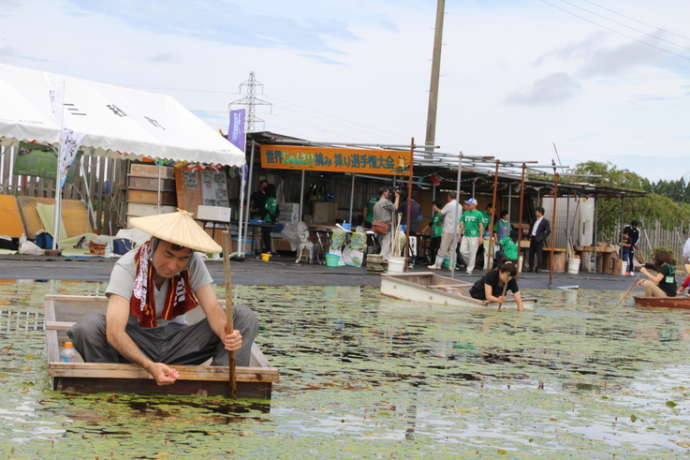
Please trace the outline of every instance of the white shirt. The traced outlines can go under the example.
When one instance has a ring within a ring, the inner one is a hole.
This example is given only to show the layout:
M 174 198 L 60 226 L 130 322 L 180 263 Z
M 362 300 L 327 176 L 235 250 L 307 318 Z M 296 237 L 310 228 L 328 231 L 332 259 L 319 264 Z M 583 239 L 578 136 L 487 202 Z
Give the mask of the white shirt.
M 458 216 L 458 210 L 459 206 L 458 201 L 454 199 L 446 204 L 442 209 L 441 213 L 444 217 L 443 228 L 443 232 L 452 234 L 454 231 L 457 232 L 457 226 L 459 221 Z
M 535 222 L 532 229 L 531 236 L 536 236 L 537 230 L 540 224 L 543 219 L 543 215 L 542 217 L 539 217 Z

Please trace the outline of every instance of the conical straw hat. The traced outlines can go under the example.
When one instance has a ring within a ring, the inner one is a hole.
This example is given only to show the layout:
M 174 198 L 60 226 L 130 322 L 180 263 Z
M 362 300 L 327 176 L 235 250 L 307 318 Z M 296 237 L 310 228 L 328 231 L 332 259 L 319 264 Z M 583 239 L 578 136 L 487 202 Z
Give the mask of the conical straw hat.
M 141 217 L 136 217 L 130 218 L 130 225 L 151 235 L 165 241 L 197 251 L 208 253 L 218 253 L 222 252 L 222 247 L 215 242 L 197 222 L 193 219 L 192 214 L 179 208 L 177 212 Z

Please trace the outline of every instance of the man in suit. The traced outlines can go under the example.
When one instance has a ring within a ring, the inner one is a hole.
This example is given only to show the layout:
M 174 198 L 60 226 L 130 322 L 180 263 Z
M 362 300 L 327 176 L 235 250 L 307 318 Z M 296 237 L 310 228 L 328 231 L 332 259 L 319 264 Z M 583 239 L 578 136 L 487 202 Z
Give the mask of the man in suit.
M 543 261 L 543 249 L 546 241 L 551 232 L 549 221 L 543 217 L 545 211 L 543 207 L 539 207 L 535 209 L 536 219 L 532 222 L 529 235 L 530 237 L 529 260 L 529 271 L 537 272 Z

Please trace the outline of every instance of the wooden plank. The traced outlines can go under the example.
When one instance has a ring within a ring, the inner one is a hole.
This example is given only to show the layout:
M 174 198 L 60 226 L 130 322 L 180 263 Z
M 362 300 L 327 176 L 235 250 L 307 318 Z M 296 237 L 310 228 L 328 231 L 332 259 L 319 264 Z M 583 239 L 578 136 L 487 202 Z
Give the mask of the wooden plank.
M 45 320 L 45 326 L 46 330 L 53 331 L 65 331 L 70 329 L 76 322 L 60 321 L 53 321 Z
M 129 189 L 140 190 L 154 191 L 158 191 L 158 182 L 159 182 L 157 178 L 140 177 L 130 175 L 129 180 Z M 166 179 L 161 179 L 160 183 L 161 191 L 175 191 L 175 187 L 176 183 L 175 179 Z
M 203 191 L 201 171 L 186 171 L 184 167 L 175 167 L 175 182 L 178 208 L 187 210 L 196 216 L 198 206 L 203 203 Z
M 156 178 L 156 180 L 159 176 L 158 166 L 151 164 L 142 164 L 132 163 L 130 166 L 130 170 L 129 175 L 132 176 L 143 177 Z M 175 172 L 173 167 L 163 166 L 160 171 L 160 177 L 167 179 L 175 179 Z
M 124 393 L 147 394 L 187 394 L 203 396 L 226 396 L 228 392 L 228 381 L 178 381 L 171 385 L 159 386 L 152 380 L 81 378 L 57 377 L 53 379 L 55 390 L 71 392 L 88 393 Z M 238 382 L 237 395 L 241 398 L 249 398 L 271 400 L 272 385 L 270 382 Z
M 123 363 L 61 362 L 52 360 L 48 365 L 48 374 L 53 377 L 113 378 L 150 380 L 154 378 L 144 369 L 139 365 Z M 212 381 L 228 381 L 228 366 L 173 365 L 179 373 L 179 380 Z M 277 382 L 279 378 L 277 369 L 273 368 L 247 367 L 237 367 L 237 380 L 245 382 Z
M 46 331 L 46 344 L 49 361 L 59 361 L 59 347 L 57 331 Z M 48 300 L 44 302 L 44 318 L 46 322 L 55 321 L 54 301 Z
M 175 212 L 176 208 L 173 206 L 162 206 L 159 208 L 158 206 L 150 204 L 134 203 L 127 203 L 127 216 L 131 217 L 135 217 L 155 215 L 165 213 Z
M 157 204 L 158 200 L 158 195 L 156 191 L 129 190 L 127 192 L 127 201 L 130 203 Z M 161 192 L 161 205 L 175 206 L 177 203 L 176 194 L 173 192 Z

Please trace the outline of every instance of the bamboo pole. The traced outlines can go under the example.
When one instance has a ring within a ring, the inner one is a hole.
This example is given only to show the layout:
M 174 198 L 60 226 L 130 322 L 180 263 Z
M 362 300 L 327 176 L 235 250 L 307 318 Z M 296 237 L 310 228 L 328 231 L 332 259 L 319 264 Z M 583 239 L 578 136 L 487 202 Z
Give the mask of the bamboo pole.
M 557 239 L 557 213 L 556 215 L 557 207 L 558 185 L 559 174 L 555 172 L 553 180 L 553 195 L 552 218 L 553 222 L 551 243 L 552 249 L 549 254 L 549 288 L 551 288 L 553 280 L 554 264 L 554 251 L 556 247 Z
M 458 167 L 456 187 L 456 202 L 455 225 L 453 226 L 452 253 L 450 257 L 451 273 L 451 278 L 454 279 L 455 273 L 455 267 L 457 263 L 457 254 L 458 238 L 457 231 L 462 209 L 460 205 L 460 196 L 462 172 L 463 151 L 460 151 L 458 157 Z
M 411 222 L 412 196 L 413 167 L 414 160 L 415 140 L 412 136 L 410 146 L 410 156 L 409 175 L 407 187 L 406 217 L 406 227 L 405 231 L 407 246 L 405 261 L 405 271 L 407 271 L 408 263 L 408 258 L 411 258 L 410 231 Z
M 226 323 L 225 330 L 226 334 L 230 333 L 234 330 L 233 315 L 232 274 L 231 276 L 230 257 L 231 239 L 229 231 L 223 231 L 223 250 L 224 270 L 226 313 Z M 236 371 L 236 359 L 234 351 L 228 351 L 229 387 L 229 397 L 235 399 L 237 394 Z
M 524 162 L 522 165 L 522 169 L 520 185 L 519 204 L 519 217 L 518 240 L 518 260 L 522 251 L 521 247 L 521 243 L 523 236 L 523 221 L 524 207 L 525 189 L 526 169 L 526 165 Z M 523 267 L 525 262 L 523 258 Z M 519 278 L 519 272 L 518 275 Z
M 487 263 L 485 268 L 484 266 L 485 271 L 489 271 L 492 265 L 494 246 L 493 231 L 495 220 L 496 211 L 497 191 L 499 168 L 500 161 L 496 159 L 495 168 L 495 174 L 493 183 L 492 202 L 492 213 L 490 219 L 489 227 L 488 231 L 490 235 L 489 250 L 487 257 Z

